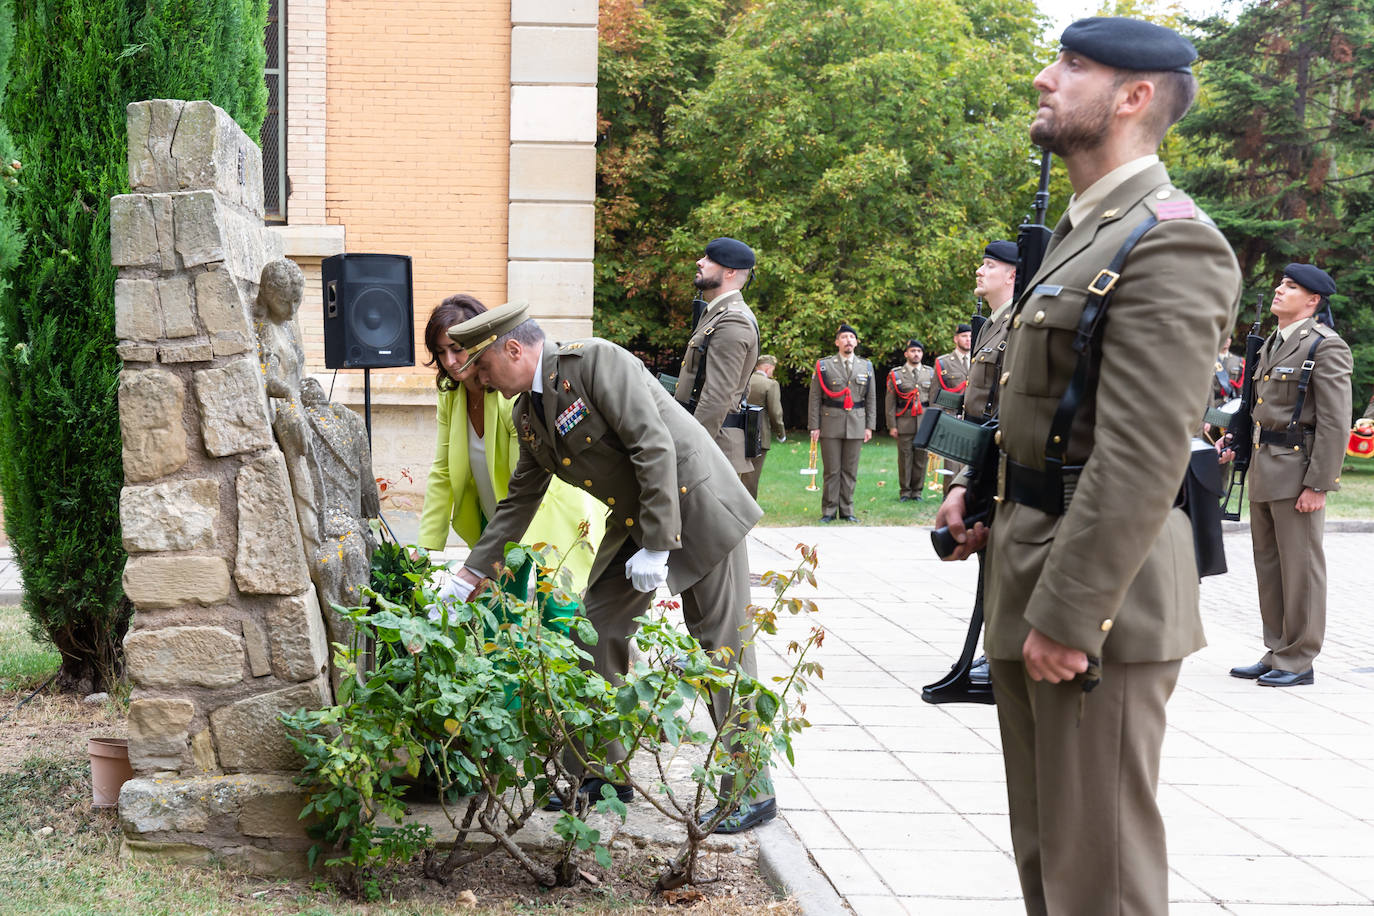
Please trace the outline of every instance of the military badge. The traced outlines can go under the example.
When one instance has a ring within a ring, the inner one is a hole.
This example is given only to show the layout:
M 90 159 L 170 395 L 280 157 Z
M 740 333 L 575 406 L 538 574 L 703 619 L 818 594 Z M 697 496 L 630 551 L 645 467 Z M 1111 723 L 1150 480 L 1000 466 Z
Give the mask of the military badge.
M 565 436 L 589 414 L 583 399 L 577 398 L 569 407 L 559 414 L 556 420 L 556 428 L 559 434 Z

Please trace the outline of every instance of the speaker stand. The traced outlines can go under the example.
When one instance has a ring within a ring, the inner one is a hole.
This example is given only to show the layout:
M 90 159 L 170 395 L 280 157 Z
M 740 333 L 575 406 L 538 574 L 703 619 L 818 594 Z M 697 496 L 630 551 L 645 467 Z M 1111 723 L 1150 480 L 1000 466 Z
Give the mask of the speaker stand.
M 365 425 L 367 433 L 369 452 L 371 454 L 372 446 L 371 407 L 370 378 L 370 368 L 364 368 L 364 387 Z

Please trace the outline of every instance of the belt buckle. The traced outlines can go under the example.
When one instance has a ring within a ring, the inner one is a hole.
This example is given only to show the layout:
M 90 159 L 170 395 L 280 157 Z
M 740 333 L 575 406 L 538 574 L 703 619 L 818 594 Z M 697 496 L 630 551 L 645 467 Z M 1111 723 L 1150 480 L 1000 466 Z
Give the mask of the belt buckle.
M 1119 273 L 1103 268 L 1094 278 L 1087 287 L 1090 291 L 1100 296 L 1104 296 L 1112 291 L 1119 278 Z M 1100 285 L 1105 280 L 1105 285 Z
M 995 504 L 1005 502 L 1006 496 L 1007 470 L 1007 462 L 1008 460 L 1006 452 L 999 450 L 998 461 L 997 459 L 998 475 L 996 493 L 994 500 Z
M 1310 359 L 1304 361 L 1301 365 L 1301 370 L 1305 372 L 1311 372 L 1315 365 L 1314 361 Z

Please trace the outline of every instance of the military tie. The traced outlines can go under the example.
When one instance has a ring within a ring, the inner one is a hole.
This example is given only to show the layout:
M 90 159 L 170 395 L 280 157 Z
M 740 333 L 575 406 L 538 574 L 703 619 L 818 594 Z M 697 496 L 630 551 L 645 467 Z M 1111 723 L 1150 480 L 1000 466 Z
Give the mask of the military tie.
M 534 411 L 541 425 L 545 423 L 544 405 L 543 403 L 542 392 L 531 392 L 531 399 Z

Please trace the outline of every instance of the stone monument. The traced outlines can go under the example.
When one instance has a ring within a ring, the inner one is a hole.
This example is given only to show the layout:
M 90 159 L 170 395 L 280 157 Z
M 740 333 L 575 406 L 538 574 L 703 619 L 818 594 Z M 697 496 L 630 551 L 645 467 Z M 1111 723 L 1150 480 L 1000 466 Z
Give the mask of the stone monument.
M 123 585 L 136 610 L 124 647 L 133 688 L 129 711 L 130 756 L 135 775 L 119 796 L 125 855 L 219 862 L 261 873 L 303 872 L 309 842 L 298 816 L 303 801 L 291 779 L 300 762 L 278 719 L 279 713 L 331 702 L 330 653 L 313 571 L 325 550 L 350 558 L 328 582 L 331 600 L 351 596 L 366 578 L 372 544 L 365 519 L 376 514 L 376 491 L 364 433 L 357 444 L 359 419 L 301 383 L 302 352 L 292 319 L 301 297 L 300 271 L 282 258 L 280 242 L 264 225 L 260 151 L 228 115 L 208 102 L 152 100 L 128 106 L 130 193 L 111 200 L 111 243 L 116 279 L 116 331 L 124 364 L 118 391 L 126 484 L 119 499 L 124 545 L 129 554 Z

